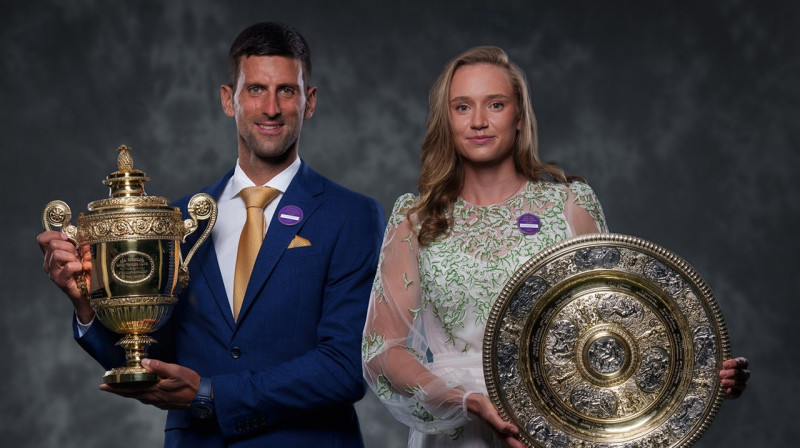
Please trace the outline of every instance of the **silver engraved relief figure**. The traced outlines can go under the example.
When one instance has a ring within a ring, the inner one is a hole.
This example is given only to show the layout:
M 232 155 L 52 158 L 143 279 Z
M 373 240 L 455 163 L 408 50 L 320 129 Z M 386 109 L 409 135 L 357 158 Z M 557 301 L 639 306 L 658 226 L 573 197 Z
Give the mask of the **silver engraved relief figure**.
M 693 331 L 693 340 L 695 352 L 695 363 L 696 367 L 704 370 L 716 368 L 716 352 L 714 342 L 714 332 L 708 326 L 700 326 Z
M 564 365 L 572 359 L 574 348 L 578 335 L 578 329 L 570 320 L 561 320 L 554 323 L 547 337 L 546 346 L 547 359 L 557 365 Z
M 649 393 L 653 393 L 661 390 L 665 382 L 665 378 L 670 359 L 668 353 L 663 349 L 659 347 L 654 347 L 645 350 L 642 356 L 641 368 L 636 375 L 636 385 L 643 391 Z
M 569 440 L 568 437 L 564 434 L 551 428 L 547 421 L 543 417 L 539 416 L 531 420 L 526 427 L 527 432 L 538 442 L 549 448 L 567 448 Z
M 659 261 L 655 260 L 651 260 L 645 265 L 644 272 L 645 277 L 663 288 L 673 297 L 678 295 L 683 289 L 685 285 L 683 280 L 679 275 Z
M 689 396 L 684 401 L 679 411 L 675 413 L 669 421 L 667 426 L 672 434 L 679 437 L 686 433 L 692 426 L 695 421 L 702 415 L 704 408 L 704 402 L 699 397 Z
M 620 371 L 626 360 L 625 350 L 622 344 L 616 339 L 612 337 L 602 337 L 591 343 L 588 352 L 589 363 L 593 369 L 602 374 L 610 374 Z
M 609 294 L 601 299 L 598 306 L 598 312 L 601 318 L 606 321 L 619 323 L 626 326 L 630 326 L 634 323 L 641 321 L 643 314 L 643 310 L 641 304 L 622 295 L 616 294 Z
M 597 268 L 604 268 L 609 269 L 614 267 L 619 263 L 620 255 L 618 249 L 611 247 L 599 247 L 597 248 L 588 248 L 579 250 L 575 253 L 574 262 L 577 267 L 582 270 Z
M 614 395 L 610 391 L 591 388 L 586 386 L 578 386 L 572 392 L 570 396 L 570 402 L 576 410 L 586 415 L 598 418 L 609 418 L 615 414 L 617 407 L 617 401 Z
M 548 286 L 546 282 L 541 277 L 533 276 L 525 281 L 510 303 L 509 308 L 513 316 L 520 318 L 529 314 L 533 304 L 547 290 Z

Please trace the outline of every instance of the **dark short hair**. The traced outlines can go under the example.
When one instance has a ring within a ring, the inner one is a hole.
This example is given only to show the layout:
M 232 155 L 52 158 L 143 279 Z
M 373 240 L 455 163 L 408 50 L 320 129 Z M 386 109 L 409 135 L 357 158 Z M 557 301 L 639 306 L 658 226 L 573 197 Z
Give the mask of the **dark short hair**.
M 308 86 L 311 73 L 311 67 L 310 50 L 304 37 L 295 29 L 285 24 L 272 22 L 265 22 L 252 25 L 242 31 L 234 41 L 229 52 L 228 61 L 229 85 L 234 89 L 238 77 L 241 58 L 252 56 L 282 56 L 300 60 L 302 64 L 304 83 Z

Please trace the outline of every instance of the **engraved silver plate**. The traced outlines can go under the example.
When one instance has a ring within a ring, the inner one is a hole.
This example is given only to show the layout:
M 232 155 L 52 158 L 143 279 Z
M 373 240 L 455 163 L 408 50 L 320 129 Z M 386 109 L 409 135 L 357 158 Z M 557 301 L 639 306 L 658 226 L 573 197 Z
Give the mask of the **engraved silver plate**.
M 709 287 L 689 264 L 668 250 L 640 238 L 616 234 L 594 234 L 570 239 L 542 251 L 515 272 L 496 300 L 487 323 L 483 349 L 483 366 L 489 395 L 502 416 L 519 427 L 521 440 L 529 447 L 636 448 L 689 446 L 699 439 L 716 414 L 725 394 L 717 374 L 723 360 L 730 357 L 730 338 L 722 315 Z

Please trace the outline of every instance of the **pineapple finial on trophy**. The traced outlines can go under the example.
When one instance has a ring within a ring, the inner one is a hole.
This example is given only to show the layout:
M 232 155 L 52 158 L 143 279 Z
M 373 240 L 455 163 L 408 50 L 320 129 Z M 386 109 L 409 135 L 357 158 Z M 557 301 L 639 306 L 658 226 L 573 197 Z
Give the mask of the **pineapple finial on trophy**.
M 123 144 L 116 149 L 119 152 L 117 160 L 119 169 L 111 174 L 102 182 L 110 187 L 110 197 L 122 197 L 145 196 L 144 183 L 150 180 L 144 172 L 133 168 L 133 160 L 130 154 L 131 147 Z
M 118 156 L 118 167 L 119 171 L 123 172 L 127 172 L 132 171 L 133 167 L 133 160 L 129 152 L 132 148 L 128 146 L 123 144 L 116 149 L 120 152 Z

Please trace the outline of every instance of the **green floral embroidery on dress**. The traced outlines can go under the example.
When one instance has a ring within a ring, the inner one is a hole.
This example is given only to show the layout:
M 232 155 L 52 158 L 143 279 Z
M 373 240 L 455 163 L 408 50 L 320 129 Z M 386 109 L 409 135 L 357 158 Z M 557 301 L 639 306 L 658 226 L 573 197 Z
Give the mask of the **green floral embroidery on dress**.
M 391 217 L 388 220 L 387 227 L 387 231 L 392 228 L 396 228 L 402 221 L 406 219 L 406 214 L 410 208 L 416 203 L 416 197 L 410 193 L 406 193 L 398 198 L 395 203 L 394 208 L 395 211 L 402 211 L 399 213 L 393 213 Z
M 413 347 L 407 346 L 405 348 L 410 354 L 419 360 L 419 361 L 424 362 L 425 358 L 418 350 Z
M 420 400 L 424 400 L 424 398 L 427 394 L 424 389 L 421 385 L 415 385 L 417 386 L 410 387 L 405 391 L 410 395 L 412 395 L 415 399 Z
M 602 208 L 593 191 L 588 185 L 582 182 L 575 182 L 569 185 L 571 190 L 576 196 L 575 203 L 583 208 L 598 222 L 602 229 L 606 229 L 606 224 Z
M 571 191 L 575 204 L 584 208 L 596 218 L 600 227 L 605 228 L 600 205 L 590 187 L 584 183 L 562 184 L 543 182 L 528 182 L 524 189 L 503 203 L 487 206 L 476 206 L 458 198 L 452 209 L 453 227 L 449 233 L 426 247 L 420 248 L 419 261 L 422 306 L 434 316 L 445 336 L 445 344 L 460 348 L 465 346 L 466 340 L 475 340 L 474 333 L 483 331 L 494 301 L 511 274 L 525 261 L 546 247 L 564 240 L 570 236 L 565 214 L 565 207 Z M 540 221 L 540 231 L 533 235 L 522 234 L 517 227 L 517 218 L 526 213 L 536 214 Z M 460 342 L 463 333 L 465 340 Z
M 425 422 L 431 422 L 435 420 L 435 417 L 426 409 L 420 403 L 416 402 L 410 406 L 411 411 L 413 416 Z
M 409 244 L 409 248 L 412 250 L 414 249 L 413 242 L 412 240 L 414 236 L 414 232 L 410 232 L 408 236 L 404 238 L 401 239 L 401 241 L 404 241 L 408 243 Z
M 404 272 L 403 274 L 404 286 L 405 290 L 408 290 L 409 286 L 413 284 L 414 282 L 413 280 L 409 280 L 408 278 L 408 274 Z
M 370 360 L 377 354 L 381 352 L 384 346 L 385 340 L 384 336 L 377 334 L 377 332 L 373 330 L 362 339 L 362 359 L 366 360 Z
M 458 426 L 451 434 L 450 432 L 449 436 L 451 440 L 456 440 L 460 439 L 464 437 L 464 427 L 462 426 Z
M 385 375 L 382 374 L 377 377 L 376 388 L 376 394 L 380 399 L 385 400 L 389 400 L 393 398 L 394 394 L 393 386 L 389 380 Z

